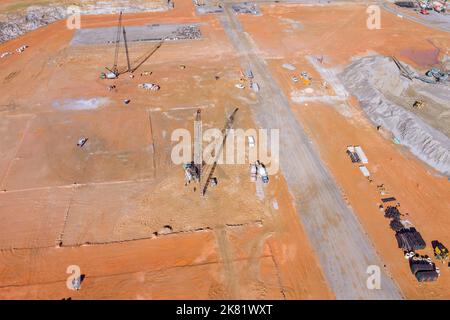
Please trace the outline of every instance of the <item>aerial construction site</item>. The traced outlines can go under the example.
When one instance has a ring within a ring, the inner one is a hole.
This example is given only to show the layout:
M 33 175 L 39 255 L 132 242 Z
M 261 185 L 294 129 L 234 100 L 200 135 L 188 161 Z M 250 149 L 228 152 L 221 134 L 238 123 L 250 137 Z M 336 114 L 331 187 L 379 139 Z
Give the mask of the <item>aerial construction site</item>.
M 450 76 L 450 5 L 445 1 L 314 1 L 310 0 L 248 1 L 217 0 L 37 1 L 8 0 L 0 2 L 0 299 L 450 299 Z

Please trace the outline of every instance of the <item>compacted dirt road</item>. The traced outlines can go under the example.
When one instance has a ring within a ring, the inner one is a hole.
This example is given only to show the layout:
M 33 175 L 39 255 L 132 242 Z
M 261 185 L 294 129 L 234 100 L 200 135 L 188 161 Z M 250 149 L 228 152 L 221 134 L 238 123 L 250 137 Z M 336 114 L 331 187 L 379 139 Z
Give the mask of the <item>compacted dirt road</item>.
M 225 13 L 220 19 L 224 28 L 239 54 L 244 67 L 251 67 L 261 87 L 259 103 L 254 109 L 255 116 L 262 128 L 280 129 L 280 166 L 287 181 L 290 190 L 293 195 L 300 218 L 316 251 L 330 286 L 338 299 L 400 299 L 402 295 L 395 284 L 383 270 L 381 280 L 382 286 L 380 290 L 370 290 L 367 286 L 367 268 L 372 265 L 382 266 L 373 246 L 350 207 L 345 204 L 342 198 L 342 194 L 311 144 L 301 125 L 296 121 L 286 98 L 271 75 L 263 58 L 258 54 L 257 49 L 248 35 L 242 28 L 236 16 L 231 10 L 230 4 L 225 4 Z

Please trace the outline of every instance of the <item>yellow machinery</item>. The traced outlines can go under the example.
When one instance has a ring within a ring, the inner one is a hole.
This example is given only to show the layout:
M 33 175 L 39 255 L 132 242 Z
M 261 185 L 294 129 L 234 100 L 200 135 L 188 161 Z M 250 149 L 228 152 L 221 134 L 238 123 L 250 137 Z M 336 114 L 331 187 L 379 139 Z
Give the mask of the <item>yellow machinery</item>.
M 439 241 L 435 240 L 436 241 L 432 241 L 432 245 L 435 257 L 436 257 L 436 259 L 444 261 L 445 260 L 449 258 L 449 252 L 447 248 L 441 243 Z

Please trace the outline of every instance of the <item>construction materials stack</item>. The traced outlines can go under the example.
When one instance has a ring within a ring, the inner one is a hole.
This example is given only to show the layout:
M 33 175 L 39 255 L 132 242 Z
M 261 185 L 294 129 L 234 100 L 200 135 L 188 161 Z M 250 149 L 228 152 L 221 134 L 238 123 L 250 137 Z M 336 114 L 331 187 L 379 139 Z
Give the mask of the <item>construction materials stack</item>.
M 401 230 L 397 231 L 395 236 L 398 244 L 398 247 L 404 250 L 411 251 L 420 250 L 425 249 L 426 245 L 426 244 L 421 235 L 416 229 L 412 227 L 413 228 L 402 228 Z
M 424 257 L 416 255 L 409 259 L 411 272 L 416 278 L 420 282 L 425 282 L 436 281 L 439 276 L 439 270 L 429 257 Z

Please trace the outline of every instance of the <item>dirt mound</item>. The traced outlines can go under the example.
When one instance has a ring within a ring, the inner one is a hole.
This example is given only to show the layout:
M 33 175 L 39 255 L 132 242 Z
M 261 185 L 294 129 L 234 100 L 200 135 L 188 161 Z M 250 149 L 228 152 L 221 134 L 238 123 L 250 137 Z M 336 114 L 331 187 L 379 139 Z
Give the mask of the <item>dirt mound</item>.
M 0 43 L 2 43 L 15 38 L 25 33 L 61 19 L 66 16 L 66 9 L 59 6 L 31 6 L 26 11 L 19 13 L 9 15 L 0 22 Z
M 401 76 L 400 72 L 395 63 L 389 57 L 370 56 L 357 59 L 347 67 L 341 75 L 342 80 L 350 92 L 358 98 L 362 107 L 372 122 L 389 130 L 400 143 L 408 147 L 413 154 L 445 175 L 450 176 L 450 139 L 443 133 L 435 128 L 439 128 L 439 123 L 435 126 L 429 124 L 443 119 L 428 119 L 407 109 L 412 97 L 416 98 L 426 96 L 426 93 L 438 90 L 449 102 L 450 98 L 450 89 L 448 84 L 425 84 L 419 80 L 410 80 Z M 439 103 L 439 101 L 430 101 L 430 105 L 443 109 L 442 113 L 448 112 L 448 107 Z

